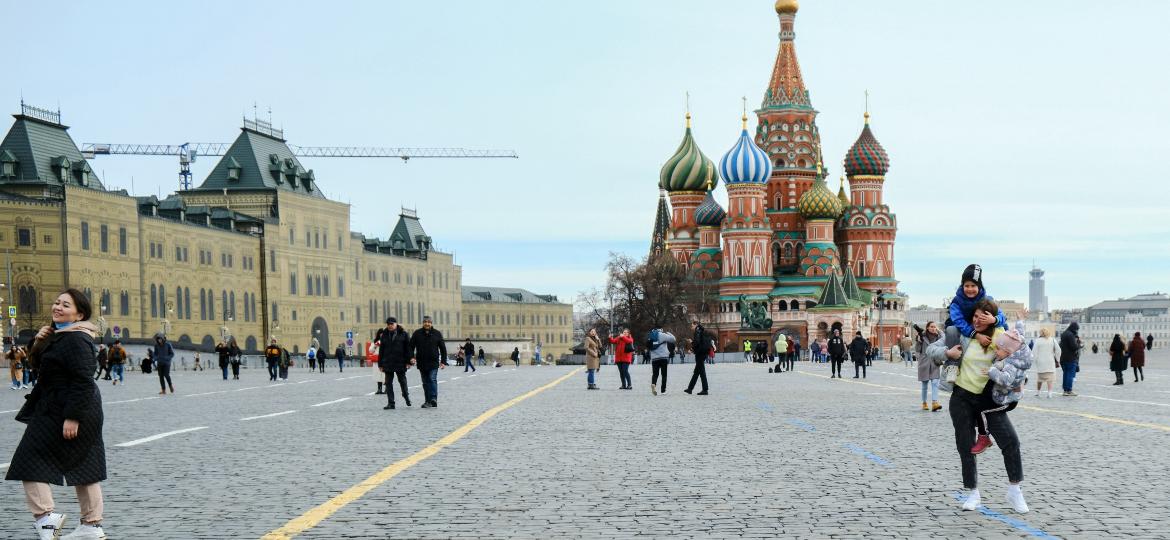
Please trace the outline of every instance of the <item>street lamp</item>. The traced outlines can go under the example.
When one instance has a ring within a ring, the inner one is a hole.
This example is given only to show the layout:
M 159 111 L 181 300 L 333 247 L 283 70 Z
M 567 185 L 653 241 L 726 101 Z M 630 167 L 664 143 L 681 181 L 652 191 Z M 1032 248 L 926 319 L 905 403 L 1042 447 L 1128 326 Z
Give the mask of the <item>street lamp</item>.
M 99 333 L 99 343 L 104 345 L 104 338 L 107 328 L 107 322 L 104 316 L 107 313 L 109 308 L 103 303 L 99 303 L 99 316 L 97 320 Z
M 222 322 L 223 326 L 221 328 L 221 340 L 226 343 L 230 336 L 230 330 L 227 324 L 229 322 L 234 321 L 234 317 L 228 315 L 228 308 L 225 306 L 222 312 Z
M 5 339 L 5 335 L 4 324 L 0 324 L 0 351 L 2 351 Z M 7 285 L 3 283 L 0 283 L 0 306 L 2 306 L 4 302 L 4 298 L 3 297 L 4 291 L 7 287 Z M 2 323 L 2 318 L 0 318 L 0 323 Z
M 164 336 L 170 335 L 171 327 L 171 323 L 169 319 L 169 315 L 174 313 L 173 306 L 173 302 L 167 301 L 165 306 L 167 311 L 164 313 L 164 317 L 161 323 L 161 330 Z
M 879 289 L 876 297 L 879 314 L 877 325 L 878 340 L 878 349 L 879 359 L 883 353 L 884 354 L 881 325 L 884 308 L 884 295 L 883 291 Z M 892 358 L 888 360 L 892 362 Z

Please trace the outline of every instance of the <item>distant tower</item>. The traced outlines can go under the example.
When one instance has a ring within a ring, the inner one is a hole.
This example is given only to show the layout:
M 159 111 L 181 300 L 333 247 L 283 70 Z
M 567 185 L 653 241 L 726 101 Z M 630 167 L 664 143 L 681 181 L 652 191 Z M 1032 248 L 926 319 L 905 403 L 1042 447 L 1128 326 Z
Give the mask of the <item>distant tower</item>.
M 716 178 L 715 166 L 712 161 L 703 154 L 693 139 L 691 124 L 691 116 L 689 111 L 686 115 L 686 128 L 683 140 L 674 153 L 663 166 L 660 172 L 660 187 L 668 193 L 672 213 L 666 247 L 673 258 L 681 264 L 688 264 L 691 254 L 699 248 L 698 227 L 695 221 L 695 211 L 705 199 L 708 186 L 713 185 Z
M 1042 318 L 1048 311 L 1048 301 L 1045 292 L 1045 282 L 1043 278 L 1045 272 L 1041 269 L 1034 267 L 1029 273 L 1030 277 L 1029 286 L 1029 310 L 1035 315 Z
M 767 154 L 753 142 L 747 128 L 747 115 L 742 116 L 742 132 L 734 145 L 721 159 L 719 171 L 724 179 L 729 201 L 722 233 L 723 246 L 723 280 L 720 286 L 720 293 L 725 296 L 742 294 L 753 295 L 767 295 L 774 287 L 773 267 L 768 247 L 772 236 L 766 211 L 767 184 L 772 168 Z
M 860 287 L 872 291 L 880 290 L 893 291 L 897 288 L 894 269 L 894 247 L 897 228 L 896 217 L 883 200 L 883 187 L 890 163 L 887 153 L 874 136 L 870 126 L 870 114 L 865 112 L 863 131 L 846 155 L 844 166 L 850 189 L 850 202 L 839 222 L 837 239 L 846 265 L 851 267 Z
M 666 239 L 670 226 L 670 219 L 665 190 L 660 190 L 660 195 L 652 237 L 650 252 L 651 257 L 656 257 L 662 254 L 666 251 Z

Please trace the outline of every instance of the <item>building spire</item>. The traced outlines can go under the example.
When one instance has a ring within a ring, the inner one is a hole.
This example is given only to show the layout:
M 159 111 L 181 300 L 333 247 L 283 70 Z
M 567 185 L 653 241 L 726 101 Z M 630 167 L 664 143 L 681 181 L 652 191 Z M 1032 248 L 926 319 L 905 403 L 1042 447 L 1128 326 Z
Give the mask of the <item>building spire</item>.
M 670 216 L 666 198 L 666 191 L 660 188 L 660 197 L 658 203 L 656 216 L 650 249 L 650 256 L 656 257 L 665 253 L 667 249 L 666 242 L 667 233 L 670 229 Z
M 796 1 L 778 3 L 777 8 L 781 29 L 779 36 L 780 42 L 772 74 L 763 104 L 763 108 L 791 108 L 812 110 L 807 89 L 805 87 L 795 49 L 794 21 L 796 13 Z

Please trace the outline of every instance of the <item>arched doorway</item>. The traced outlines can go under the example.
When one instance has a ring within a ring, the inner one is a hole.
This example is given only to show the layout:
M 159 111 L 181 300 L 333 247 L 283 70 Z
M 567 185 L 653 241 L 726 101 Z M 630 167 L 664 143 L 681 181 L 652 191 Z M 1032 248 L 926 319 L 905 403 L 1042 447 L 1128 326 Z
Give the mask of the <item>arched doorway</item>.
M 314 337 L 318 342 L 323 350 L 327 351 L 331 350 L 330 346 L 328 326 L 325 320 L 321 316 L 314 319 L 310 328 L 310 337 L 309 341 L 311 344 Z
M 257 347 L 257 340 L 255 336 L 248 336 L 245 342 L 245 350 L 249 352 L 258 350 Z

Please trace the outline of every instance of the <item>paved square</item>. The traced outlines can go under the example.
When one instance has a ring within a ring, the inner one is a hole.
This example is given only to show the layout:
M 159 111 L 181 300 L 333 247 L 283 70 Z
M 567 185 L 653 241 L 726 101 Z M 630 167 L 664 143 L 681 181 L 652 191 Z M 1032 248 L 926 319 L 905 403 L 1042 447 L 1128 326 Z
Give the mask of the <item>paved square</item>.
M 1022 439 L 1029 513 L 1017 516 L 1002 500 L 1007 480 L 997 448 L 980 457 L 984 512 L 961 512 L 954 495 L 961 486 L 948 414 L 921 412 L 915 370 L 898 364 L 875 363 L 866 379 L 829 380 L 827 364 L 799 363 L 797 373 L 771 374 L 760 364 L 718 364 L 709 368 L 712 396 L 683 394 L 691 365 L 672 365 L 667 395 L 650 395 L 648 366 L 633 366 L 634 391 L 619 391 L 616 367 L 602 367 L 599 391 L 586 391 L 583 372 L 509 407 L 451 443 L 330 514 L 298 537 L 311 538 L 596 538 L 600 537 L 897 538 L 962 537 L 1165 538 L 1170 527 L 1170 459 L 1170 376 L 1157 371 L 1166 359 L 1153 357 L 1146 382 L 1112 388 L 1112 374 L 1090 360 L 1083 365 L 1078 398 L 1035 398 L 1030 391 L 1012 418 Z M 157 377 L 130 372 L 127 386 L 102 384 L 110 478 L 105 484 L 107 533 L 112 538 L 259 538 L 391 465 L 431 445 L 492 408 L 560 378 L 578 367 L 482 368 L 473 375 L 452 367 L 441 372 L 439 409 L 419 410 L 418 371 L 409 372 L 415 407 L 384 411 L 369 368 L 319 374 L 295 367 L 287 384 L 269 384 L 264 370 L 246 370 L 239 381 L 222 381 L 217 371 L 175 373 L 177 395 L 157 396 Z M 33 537 L 19 482 L 3 483 L 0 537 Z M 0 460 L 10 458 L 24 426 L 10 420 L 0 424 Z M 78 506 L 71 489 L 57 488 L 58 505 L 75 520 Z M 0 393 L 0 410 L 11 419 L 24 392 Z

